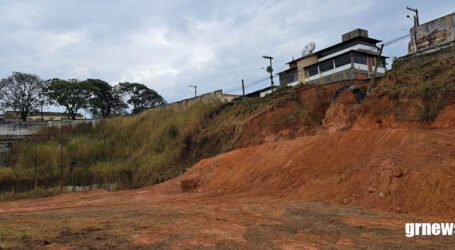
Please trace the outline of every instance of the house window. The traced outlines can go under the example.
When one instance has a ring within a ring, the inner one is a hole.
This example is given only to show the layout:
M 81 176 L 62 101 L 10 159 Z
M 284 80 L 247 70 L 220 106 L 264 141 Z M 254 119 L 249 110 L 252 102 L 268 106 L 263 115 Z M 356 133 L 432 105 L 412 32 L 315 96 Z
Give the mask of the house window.
M 314 66 L 310 66 L 308 69 L 309 75 L 312 76 L 317 75 L 319 73 L 318 68 L 318 66 L 316 65 L 312 65 Z
M 385 59 L 381 59 L 379 60 L 380 64 L 379 62 L 379 67 L 384 67 L 385 69 Z
M 351 59 L 350 54 L 347 54 L 340 56 L 334 59 L 335 61 L 335 67 L 338 67 L 346 65 L 351 63 Z
M 354 63 L 363 64 L 365 64 L 366 66 L 367 62 L 367 57 L 364 55 L 354 54 Z
M 286 76 L 285 83 L 286 81 L 286 85 L 287 84 L 291 83 L 295 81 L 294 73 L 288 73 Z
M 333 62 L 332 60 L 328 60 L 328 61 L 323 62 L 319 64 L 319 67 L 321 72 L 325 72 L 331 70 L 333 70 L 334 67 Z

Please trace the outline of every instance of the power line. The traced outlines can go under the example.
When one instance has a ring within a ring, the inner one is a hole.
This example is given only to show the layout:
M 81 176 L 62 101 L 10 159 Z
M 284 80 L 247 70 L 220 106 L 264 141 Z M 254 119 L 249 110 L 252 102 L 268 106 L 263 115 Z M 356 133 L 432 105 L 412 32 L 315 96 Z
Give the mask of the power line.
M 392 44 L 401 40 L 410 36 L 409 34 L 402 36 L 397 38 L 384 43 L 384 47 L 385 46 Z
M 245 88 L 253 86 L 263 82 L 270 79 L 268 78 L 270 77 L 268 77 L 254 81 L 250 83 L 245 84 Z M 226 89 L 225 92 L 233 92 L 242 90 L 242 89 L 241 85 L 240 87 L 230 88 L 231 89 Z

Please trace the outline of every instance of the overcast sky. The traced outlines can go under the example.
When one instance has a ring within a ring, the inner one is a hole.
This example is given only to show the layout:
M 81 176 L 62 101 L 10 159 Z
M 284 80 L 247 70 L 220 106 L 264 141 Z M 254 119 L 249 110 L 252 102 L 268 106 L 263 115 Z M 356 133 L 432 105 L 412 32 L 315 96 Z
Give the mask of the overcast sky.
M 191 97 L 195 92 L 187 86 L 197 84 L 199 94 L 219 89 L 230 90 L 240 87 L 240 81 L 243 77 L 247 84 L 266 77 L 268 73 L 261 69 L 267 63 L 261 55 L 273 55 L 275 73 L 286 69 L 286 63 L 293 57 L 299 57 L 304 46 L 310 42 L 315 42 L 318 50 L 339 42 L 342 34 L 356 28 L 368 29 L 370 37 L 386 41 L 408 34 L 413 21 L 407 18 L 406 4 L 419 9 L 421 23 L 454 12 L 455 4 L 453 0 L 383 0 L 379 1 L 357 0 L 275 0 L 167 0 L 0 0 L 0 78 L 6 77 L 14 71 L 38 74 L 44 79 L 55 78 L 99 78 L 114 84 L 124 81 L 131 81 L 142 83 L 156 90 L 169 102 Z M 384 55 L 392 57 L 407 54 L 408 38 L 385 48 Z M 264 82 L 249 89 L 251 91 L 268 84 Z

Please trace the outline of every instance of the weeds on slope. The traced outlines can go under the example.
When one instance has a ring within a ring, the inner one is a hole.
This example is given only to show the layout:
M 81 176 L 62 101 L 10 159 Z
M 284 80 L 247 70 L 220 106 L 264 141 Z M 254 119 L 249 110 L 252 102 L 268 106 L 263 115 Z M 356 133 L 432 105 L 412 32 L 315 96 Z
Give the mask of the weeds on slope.
M 368 100 L 363 107 L 363 111 L 374 110 L 376 106 L 376 113 L 386 113 L 389 111 L 396 116 L 395 118 L 402 121 L 431 121 L 435 119 L 441 109 L 446 106 L 450 97 L 455 95 L 455 58 L 450 58 L 411 68 L 393 69 L 387 73 L 386 77 L 381 80 L 375 90 L 368 95 L 374 99 L 383 98 L 388 98 L 393 105 L 389 105 L 389 110 L 384 105 L 375 105 Z M 410 109 L 415 110 L 409 113 Z
M 63 180 L 62 185 L 81 186 L 94 184 L 115 183 L 118 189 L 137 187 L 160 182 L 178 175 L 191 163 L 180 160 L 186 157 L 193 145 L 189 137 L 207 122 L 207 117 L 219 104 L 199 102 L 183 106 L 154 109 L 136 116 L 120 117 L 104 120 L 96 126 L 85 124 L 71 126 L 47 128 L 41 131 L 38 137 L 30 140 L 17 142 L 14 146 L 15 151 L 13 158 L 16 164 L 13 168 L 2 170 L 0 176 L 4 181 L 13 179 L 24 181 L 22 189 L 29 189 L 37 183 L 43 183 L 43 180 L 53 180 L 43 186 L 56 186 Z

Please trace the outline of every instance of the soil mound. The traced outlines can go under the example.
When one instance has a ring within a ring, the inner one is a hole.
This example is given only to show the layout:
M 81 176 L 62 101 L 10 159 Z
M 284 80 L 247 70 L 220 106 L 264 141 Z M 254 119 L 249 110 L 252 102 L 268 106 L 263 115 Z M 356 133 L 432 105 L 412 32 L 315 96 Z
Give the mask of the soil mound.
M 287 196 L 312 201 L 325 201 L 371 208 L 376 208 L 401 212 L 411 212 L 415 214 L 455 216 L 453 199 L 455 192 L 453 185 L 455 178 L 455 131 L 453 127 L 448 129 L 429 130 L 415 129 L 383 129 L 368 131 L 353 131 L 299 138 L 294 140 L 265 144 L 237 150 L 202 161 L 189 170 L 185 175 L 162 185 L 168 185 L 175 181 L 195 183 L 190 189 L 200 192 L 206 192 L 218 195 L 222 194 L 245 193 L 252 195 L 270 195 Z M 210 172 L 210 174 L 195 176 L 196 172 Z

